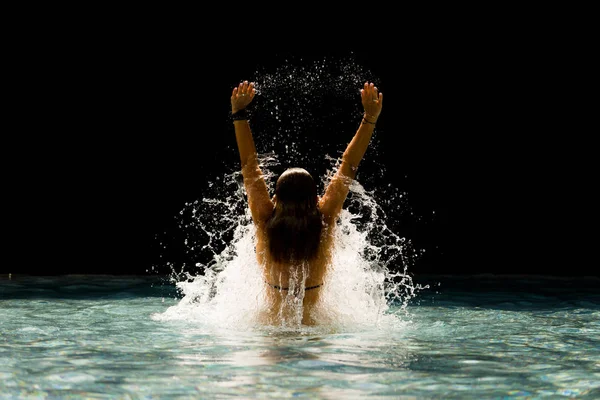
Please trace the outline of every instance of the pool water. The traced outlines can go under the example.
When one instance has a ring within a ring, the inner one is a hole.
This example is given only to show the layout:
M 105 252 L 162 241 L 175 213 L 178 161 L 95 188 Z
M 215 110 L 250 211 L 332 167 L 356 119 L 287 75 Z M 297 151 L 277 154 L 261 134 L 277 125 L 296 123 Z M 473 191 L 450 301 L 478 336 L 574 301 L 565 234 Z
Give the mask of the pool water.
M 166 278 L 153 276 L 3 276 L 0 280 L 0 399 L 60 398 L 65 399 L 123 399 L 154 398 L 166 399 L 263 398 L 357 399 L 368 398 L 454 398 L 458 399 L 509 398 L 600 398 L 600 278 L 572 278 L 517 276 L 415 276 L 415 282 L 430 286 L 411 299 L 406 308 L 392 303 L 386 313 L 397 321 L 351 329 L 324 327 L 301 327 L 296 329 L 256 326 L 237 330 L 226 324 L 208 323 L 192 318 L 162 318 L 183 298 L 173 283 Z

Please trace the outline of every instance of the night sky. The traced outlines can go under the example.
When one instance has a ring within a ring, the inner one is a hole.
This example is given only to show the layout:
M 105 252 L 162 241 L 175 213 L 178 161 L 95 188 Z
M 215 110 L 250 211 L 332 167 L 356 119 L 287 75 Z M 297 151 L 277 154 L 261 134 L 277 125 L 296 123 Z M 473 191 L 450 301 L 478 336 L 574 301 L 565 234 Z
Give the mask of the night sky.
M 526 51 L 481 46 L 478 42 L 456 45 L 437 41 L 426 47 L 339 46 L 310 51 L 257 46 L 242 50 L 228 50 L 216 46 L 190 51 L 182 46 L 158 46 L 154 43 L 105 47 L 98 43 L 74 56 L 70 51 L 58 52 L 46 65 L 44 78 L 50 80 L 52 70 L 58 78 L 46 84 L 56 94 L 43 99 L 52 111 L 33 143 L 22 137 L 28 160 L 13 164 L 25 177 L 14 178 L 17 188 L 12 192 L 18 206 L 8 210 L 17 221 L 10 234 L 16 257 L 2 265 L 1 273 L 44 274 L 130 274 L 169 273 L 165 259 L 177 265 L 194 263 L 175 243 L 166 248 L 157 244 L 157 236 L 179 240 L 175 219 L 186 203 L 205 196 L 206 183 L 239 167 L 233 128 L 228 118 L 230 89 L 242 79 L 259 80 L 281 68 L 297 70 L 323 60 L 334 67 L 351 58 L 355 70 L 368 71 L 364 78 L 374 80 L 384 95 L 383 110 L 372 142 L 357 177 L 368 189 L 383 190 L 387 187 L 405 193 L 402 211 L 387 204 L 389 227 L 424 251 L 408 272 L 454 274 L 477 273 L 565 275 L 598 275 L 577 253 L 568 251 L 580 234 L 563 228 L 557 183 L 561 182 L 554 166 L 547 170 L 537 151 L 539 134 L 525 116 L 536 107 L 532 90 L 523 85 L 524 77 L 535 72 L 536 64 Z M 321 122 L 299 144 L 319 143 L 314 153 L 343 151 L 359 124 L 353 112 L 360 109 L 360 98 L 329 94 L 309 111 Z M 251 127 L 264 138 L 272 124 L 260 125 L 260 113 Z M 256 113 L 269 112 L 267 90 L 254 100 L 261 103 Z M 270 151 L 268 140 L 256 141 L 260 151 Z M 311 125 L 307 119 L 294 126 Z

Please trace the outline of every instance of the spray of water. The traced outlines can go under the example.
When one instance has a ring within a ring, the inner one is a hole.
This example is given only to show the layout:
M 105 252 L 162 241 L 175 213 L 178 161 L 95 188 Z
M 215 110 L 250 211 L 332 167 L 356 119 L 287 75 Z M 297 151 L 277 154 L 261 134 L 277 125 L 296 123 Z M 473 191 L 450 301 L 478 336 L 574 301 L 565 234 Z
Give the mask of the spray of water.
M 248 208 L 240 170 L 231 170 L 207 184 L 202 198 L 186 204 L 179 214 L 179 229 L 183 232 L 186 251 L 195 262 L 193 268 L 185 264 L 179 268 L 171 263 L 171 279 L 182 294 L 179 303 L 153 318 L 191 320 L 222 329 L 279 329 L 283 327 L 266 327 L 259 324 L 259 312 L 266 306 L 264 280 L 256 258 L 254 228 Z M 336 231 L 332 262 L 327 274 L 327 283 L 320 289 L 319 328 L 329 331 L 344 331 L 392 325 L 408 320 L 407 305 L 424 287 L 414 283 L 407 270 L 420 254 L 407 239 L 399 236 L 388 227 L 386 213 L 380 203 L 408 209 L 405 193 L 396 192 L 390 184 L 379 190 L 368 190 L 363 186 L 359 175 L 352 185 Z M 304 166 L 316 176 L 322 190 L 339 165 L 339 156 L 329 156 L 329 145 L 319 140 L 328 124 L 327 116 L 333 114 L 337 121 L 336 130 L 352 137 L 359 122 L 351 115 L 341 116 L 344 101 L 354 102 L 353 115 L 361 112 L 357 91 L 365 80 L 375 81 L 375 77 L 351 59 L 344 59 L 299 66 L 288 63 L 273 72 L 258 72 L 254 80 L 262 101 L 255 101 L 253 128 L 257 148 L 271 148 L 272 152 L 259 154 L 260 164 L 271 193 L 277 176 L 289 166 Z M 375 137 L 370 148 L 371 163 L 376 163 L 377 147 Z M 327 113 L 323 113 L 322 108 L 331 98 L 338 99 Z M 368 168 L 385 177 L 384 165 Z M 349 139 L 340 141 L 334 150 L 340 152 Z M 289 325 L 285 329 L 316 329 Z

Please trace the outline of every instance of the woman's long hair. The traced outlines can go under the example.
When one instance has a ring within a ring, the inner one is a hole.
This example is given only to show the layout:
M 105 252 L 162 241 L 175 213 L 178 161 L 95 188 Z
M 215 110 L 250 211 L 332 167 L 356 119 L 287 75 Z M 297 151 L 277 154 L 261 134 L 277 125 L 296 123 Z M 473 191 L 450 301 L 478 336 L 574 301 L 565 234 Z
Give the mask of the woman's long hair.
M 268 240 L 268 248 L 273 261 L 280 262 L 308 261 L 317 257 L 323 226 L 322 215 L 317 205 L 317 189 L 314 179 L 304 168 L 290 168 L 283 173 L 277 181 L 275 190 L 276 198 L 276 206 L 274 212 L 267 222 L 266 229 Z

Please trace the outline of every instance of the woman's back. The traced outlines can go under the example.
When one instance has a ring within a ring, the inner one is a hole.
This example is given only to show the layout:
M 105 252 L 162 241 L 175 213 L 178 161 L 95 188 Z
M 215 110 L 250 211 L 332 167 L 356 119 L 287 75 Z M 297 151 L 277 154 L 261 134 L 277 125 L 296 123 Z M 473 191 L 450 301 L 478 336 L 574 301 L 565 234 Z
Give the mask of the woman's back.
M 319 247 L 316 256 L 310 260 L 294 262 L 287 262 L 275 261 L 271 256 L 268 250 L 268 238 L 265 231 L 257 228 L 256 237 L 256 249 L 258 262 L 264 269 L 263 273 L 265 278 L 265 297 L 267 301 L 268 308 L 262 312 L 263 322 L 273 325 L 279 325 L 287 321 L 296 321 L 306 325 L 314 325 L 317 319 L 314 314 L 326 281 L 327 266 L 330 265 L 333 242 L 332 230 L 327 227 L 321 231 Z

